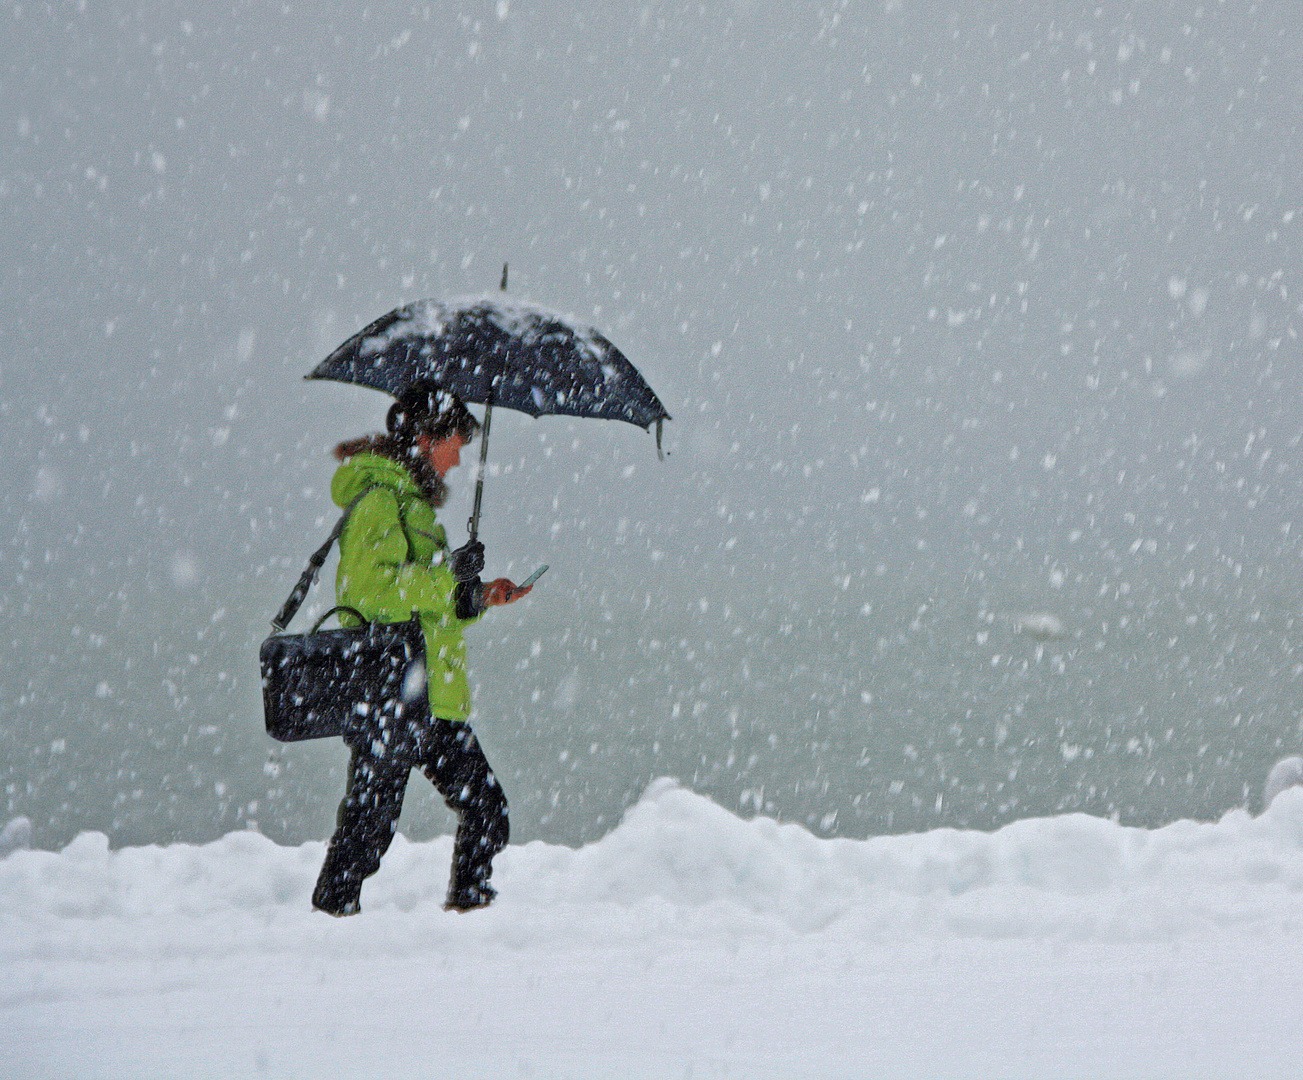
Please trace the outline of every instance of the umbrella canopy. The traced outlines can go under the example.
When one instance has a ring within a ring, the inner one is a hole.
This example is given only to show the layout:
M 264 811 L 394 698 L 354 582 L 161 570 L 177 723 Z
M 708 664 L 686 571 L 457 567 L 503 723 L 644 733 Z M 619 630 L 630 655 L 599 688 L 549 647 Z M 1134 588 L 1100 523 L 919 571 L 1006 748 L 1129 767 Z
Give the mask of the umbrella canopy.
M 670 418 L 661 402 L 626 357 L 596 330 L 540 308 L 495 298 L 445 302 L 425 300 L 404 305 L 381 317 L 343 343 L 306 377 L 363 385 L 397 396 L 414 383 L 429 380 L 468 402 L 507 407 L 533 416 L 558 415 L 622 420 L 647 429 Z
M 468 528 L 471 544 L 476 541 L 482 501 L 492 407 L 498 404 L 536 417 L 544 414 L 623 420 L 647 429 L 655 422 L 657 450 L 660 455 L 663 421 L 671 417 L 631 362 L 596 330 L 540 308 L 494 297 L 445 302 L 422 300 L 396 308 L 344 342 L 306 377 L 363 385 L 399 397 L 413 384 L 431 382 L 468 402 L 486 405 L 474 505 Z

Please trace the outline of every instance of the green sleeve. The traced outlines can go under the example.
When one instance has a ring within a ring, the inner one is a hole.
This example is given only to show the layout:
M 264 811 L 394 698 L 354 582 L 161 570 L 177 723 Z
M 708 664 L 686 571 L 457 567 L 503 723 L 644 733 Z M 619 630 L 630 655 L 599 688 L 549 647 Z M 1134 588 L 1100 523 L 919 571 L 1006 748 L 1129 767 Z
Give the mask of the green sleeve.
M 369 618 L 385 621 L 398 621 L 408 618 L 414 610 L 440 625 L 464 625 L 466 621 L 456 619 L 454 593 L 456 583 L 445 565 L 423 565 L 409 560 L 409 543 L 403 528 L 397 496 L 390 489 L 378 488 L 365 495 L 355 507 L 341 535 L 338 586 L 339 602 L 353 606 Z

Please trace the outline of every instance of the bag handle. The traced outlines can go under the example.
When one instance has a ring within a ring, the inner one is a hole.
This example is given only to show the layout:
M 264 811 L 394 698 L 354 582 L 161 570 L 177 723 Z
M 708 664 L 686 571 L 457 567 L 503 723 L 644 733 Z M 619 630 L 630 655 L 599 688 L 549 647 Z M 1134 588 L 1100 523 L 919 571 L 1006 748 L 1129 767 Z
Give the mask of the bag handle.
M 326 612 L 319 618 L 310 630 L 310 634 L 315 634 L 330 616 L 339 612 L 345 612 L 350 613 L 358 619 L 364 626 L 370 625 L 370 621 L 355 608 L 347 605 L 337 605 Z

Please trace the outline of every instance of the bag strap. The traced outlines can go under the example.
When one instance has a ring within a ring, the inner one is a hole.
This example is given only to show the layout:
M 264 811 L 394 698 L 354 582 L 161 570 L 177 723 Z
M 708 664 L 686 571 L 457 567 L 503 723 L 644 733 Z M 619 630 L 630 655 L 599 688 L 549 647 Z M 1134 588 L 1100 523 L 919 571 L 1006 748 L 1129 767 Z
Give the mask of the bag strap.
M 283 632 L 301 606 L 311 586 L 316 582 L 321 568 L 329 554 L 331 548 L 339 537 L 349 517 L 364 497 L 381 485 L 372 485 L 355 497 L 350 503 L 336 523 L 327 539 L 312 555 L 298 582 L 275 617 L 270 621 L 275 632 Z

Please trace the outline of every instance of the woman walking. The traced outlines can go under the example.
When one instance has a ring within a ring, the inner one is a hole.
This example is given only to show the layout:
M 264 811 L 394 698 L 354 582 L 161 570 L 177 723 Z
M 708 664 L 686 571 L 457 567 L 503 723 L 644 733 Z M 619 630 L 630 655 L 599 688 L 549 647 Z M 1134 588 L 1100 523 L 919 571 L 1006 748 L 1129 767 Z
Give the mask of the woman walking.
M 340 507 L 351 508 L 339 538 L 337 603 L 354 609 L 370 621 L 401 622 L 418 612 L 425 639 L 427 713 L 405 716 L 397 731 L 380 716 L 347 738 L 352 752 L 347 790 L 312 899 L 315 907 L 338 917 L 359 912 L 362 882 L 377 870 L 395 832 L 410 769 L 420 768 L 459 818 L 446 909 L 463 912 L 487 905 L 496 894 L 489 884 L 492 859 L 508 842 L 507 801 L 467 721 L 470 705 L 462 630 L 490 607 L 512 602 L 530 592 L 504 578 L 482 583 L 483 545 L 475 542 L 451 553 L 435 512 L 449 493 L 444 479 L 478 429 L 477 421 L 456 396 L 424 383 L 407 391 L 387 414 L 387 433 L 342 443 L 335 450 L 341 462 L 332 482 L 332 498 Z

